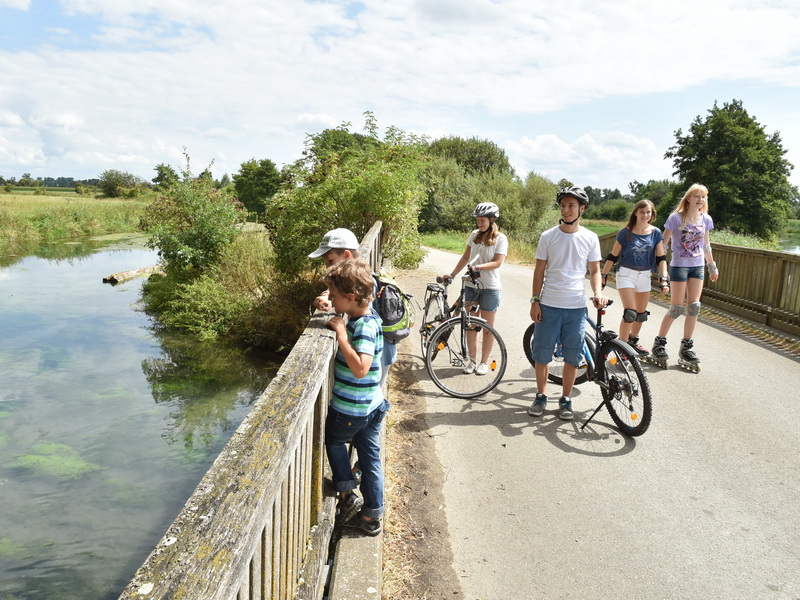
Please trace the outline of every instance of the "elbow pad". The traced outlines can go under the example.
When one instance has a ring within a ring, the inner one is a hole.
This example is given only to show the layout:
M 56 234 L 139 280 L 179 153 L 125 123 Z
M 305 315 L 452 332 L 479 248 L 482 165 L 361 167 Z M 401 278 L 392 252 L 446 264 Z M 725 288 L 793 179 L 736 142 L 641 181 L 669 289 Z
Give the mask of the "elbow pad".
M 616 263 L 619 259 L 619 255 L 614 255 L 610 252 L 609 252 L 606 257 L 606 261 L 611 261 L 612 263 Z
M 707 254 L 712 252 L 712 248 L 710 244 L 708 244 L 704 246 L 704 252 L 707 253 Z
M 666 255 L 661 255 L 656 257 L 656 265 L 658 265 L 662 262 L 666 261 Z

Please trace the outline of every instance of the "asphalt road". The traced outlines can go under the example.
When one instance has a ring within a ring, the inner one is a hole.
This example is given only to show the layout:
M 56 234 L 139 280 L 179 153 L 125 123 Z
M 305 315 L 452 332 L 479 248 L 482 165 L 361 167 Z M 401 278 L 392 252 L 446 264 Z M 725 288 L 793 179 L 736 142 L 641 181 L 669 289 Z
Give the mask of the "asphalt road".
M 426 421 L 444 471 L 444 507 L 462 597 L 470 600 L 585 599 L 800 599 L 800 364 L 794 359 L 724 329 L 700 321 L 694 336 L 695 348 L 702 361 L 702 373 L 692 374 L 674 365 L 683 325 L 679 320 L 670 332 L 668 350 L 674 362 L 667 371 L 646 364 L 655 404 L 650 430 L 633 440 L 618 433 L 604 408 L 582 433 L 578 426 L 601 401 L 598 387 L 588 382 L 576 388 L 573 398 L 574 422 L 562 422 L 554 412 L 560 388 L 550 383 L 548 410 L 542 418 L 532 418 L 526 412 L 534 396 L 534 372 L 522 353 L 522 335 L 528 324 L 532 267 L 507 264 L 502 267 L 503 294 L 496 324 L 508 347 L 509 365 L 501 385 L 482 399 L 464 400 L 445 396 L 429 380 L 421 357 L 414 360 L 414 370 L 426 393 Z M 421 304 L 426 282 L 456 266 L 457 255 L 431 250 L 422 267 L 399 277 Z M 665 309 L 651 302 L 651 318 L 643 327 L 642 343 L 649 348 Z M 617 302 L 607 311 L 607 326 L 616 330 L 623 310 Z M 608 296 L 618 299 L 615 289 L 607 287 Z

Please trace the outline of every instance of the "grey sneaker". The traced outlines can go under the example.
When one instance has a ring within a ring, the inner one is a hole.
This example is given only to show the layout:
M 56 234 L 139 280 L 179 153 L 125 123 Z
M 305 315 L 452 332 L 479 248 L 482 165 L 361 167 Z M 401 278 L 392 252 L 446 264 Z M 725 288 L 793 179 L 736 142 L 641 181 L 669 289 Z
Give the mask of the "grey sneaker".
M 541 416 L 543 413 L 548 399 L 545 394 L 537 393 L 536 398 L 532 405 L 528 408 L 528 414 L 535 417 Z
M 365 533 L 370 536 L 377 536 L 382 530 L 381 518 L 366 520 L 360 512 L 344 523 L 342 527 L 357 529 Z
M 336 513 L 335 522 L 338 524 L 343 524 L 352 519 L 360 510 L 363 504 L 363 500 L 358 495 L 351 491 L 344 500 L 340 500 L 336 508 Z
M 567 397 L 562 396 L 559 401 L 559 417 L 563 420 L 572 420 L 574 416 L 571 407 L 571 399 Z

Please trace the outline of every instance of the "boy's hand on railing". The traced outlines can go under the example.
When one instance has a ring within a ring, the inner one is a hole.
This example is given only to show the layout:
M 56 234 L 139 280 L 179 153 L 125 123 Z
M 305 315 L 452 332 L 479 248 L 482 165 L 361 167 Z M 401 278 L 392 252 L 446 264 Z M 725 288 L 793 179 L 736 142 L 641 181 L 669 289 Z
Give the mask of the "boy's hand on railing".
M 332 304 L 329 299 L 329 291 L 325 290 L 314 300 L 313 305 L 316 309 L 326 312 L 332 308 Z

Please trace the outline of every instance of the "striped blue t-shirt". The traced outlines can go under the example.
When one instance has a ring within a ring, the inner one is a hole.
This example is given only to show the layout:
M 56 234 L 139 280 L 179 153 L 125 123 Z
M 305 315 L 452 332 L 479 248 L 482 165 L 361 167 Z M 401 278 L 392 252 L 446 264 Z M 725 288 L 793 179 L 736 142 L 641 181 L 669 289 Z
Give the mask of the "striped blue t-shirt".
M 350 319 L 345 328 L 349 339 L 357 353 L 372 355 L 372 362 L 368 373 L 360 379 L 356 378 L 348 367 L 340 349 L 336 355 L 334 369 L 334 383 L 330 407 L 341 413 L 354 416 L 366 416 L 383 402 L 383 392 L 380 386 L 381 376 L 381 358 L 384 343 L 381 329 L 382 321 L 373 309 L 371 313 Z

